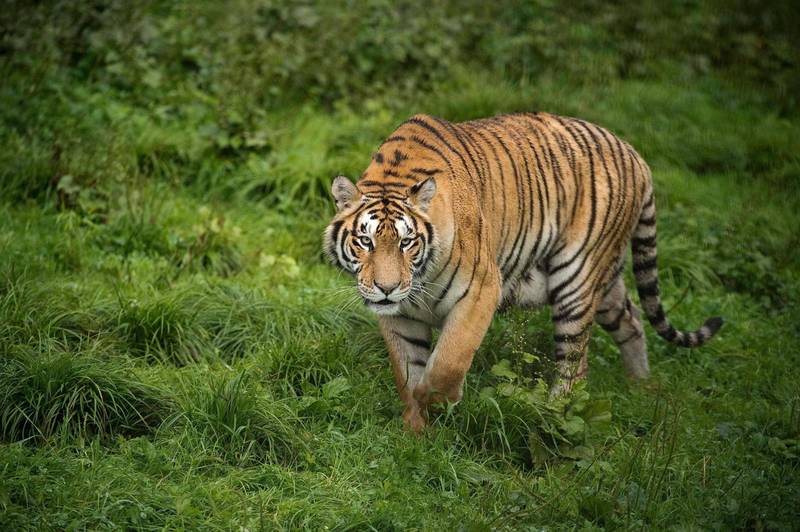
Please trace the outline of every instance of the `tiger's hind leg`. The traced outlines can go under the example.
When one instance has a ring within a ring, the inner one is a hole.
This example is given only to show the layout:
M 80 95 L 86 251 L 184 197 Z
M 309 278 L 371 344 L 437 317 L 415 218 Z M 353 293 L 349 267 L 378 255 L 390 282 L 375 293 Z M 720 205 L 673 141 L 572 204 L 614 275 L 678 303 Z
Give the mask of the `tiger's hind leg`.
M 646 341 L 642 324 L 640 318 L 640 311 L 631 301 L 622 278 L 618 277 L 610 284 L 596 313 L 596 320 L 613 338 L 621 353 L 624 367 L 628 376 L 635 379 L 643 379 L 649 377 L 649 368 Z
M 567 283 L 556 286 L 550 293 L 555 346 L 554 353 L 557 373 L 556 378 L 550 390 L 551 397 L 568 393 L 576 382 L 585 378 L 588 368 L 587 351 L 595 312 L 599 302 L 596 291 L 590 282 L 586 284 L 582 283 L 580 275 L 576 275 Z
M 577 382 L 584 379 L 588 371 L 588 362 L 587 357 L 588 343 L 590 336 L 590 328 L 576 335 L 564 334 L 559 334 L 560 329 L 557 325 L 555 337 L 555 356 L 557 376 L 550 388 L 550 396 L 555 397 L 569 393 Z

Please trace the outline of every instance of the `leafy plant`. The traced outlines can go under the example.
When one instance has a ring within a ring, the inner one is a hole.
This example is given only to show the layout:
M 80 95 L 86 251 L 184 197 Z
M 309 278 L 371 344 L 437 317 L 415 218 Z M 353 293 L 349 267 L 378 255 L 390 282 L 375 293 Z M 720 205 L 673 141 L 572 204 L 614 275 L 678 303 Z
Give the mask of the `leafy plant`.
M 606 399 L 591 399 L 583 384 L 578 383 L 572 393 L 567 396 L 554 399 L 549 398 L 547 385 L 543 380 L 525 376 L 522 366 L 534 362 L 533 357 L 527 356 L 518 368 L 513 368 L 509 360 L 503 359 L 492 367 L 491 374 L 497 379 L 494 384 L 483 388 L 471 409 L 472 414 L 464 418 L 464 432 L 476 437 L 482 446 L 490 445 L 529 465 L 542 466 L 546 461 L 555 458 L 587 459 L 593 455 L 592 432 L 608 425 L 611 419 L 611 402 Z

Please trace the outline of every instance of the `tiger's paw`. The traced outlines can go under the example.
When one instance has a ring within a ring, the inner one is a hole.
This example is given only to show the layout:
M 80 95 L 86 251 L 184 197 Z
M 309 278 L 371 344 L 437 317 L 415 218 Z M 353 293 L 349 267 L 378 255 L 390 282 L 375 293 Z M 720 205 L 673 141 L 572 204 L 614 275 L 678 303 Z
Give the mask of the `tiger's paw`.
M 424 412 L 420 410 L 418 406 L 407 406 L 402 415 L 404 429 L 418 436 L 422 434 L 427 425 L 427 421 Z
M 413 395 L 414 399 L 421 405 L 421 408 L 426 408 L 433 404 L 444 404 L 450 402 L 459 402 L 463 396 L 463 383 L 450 387 L 446 390 L 436 389 L 432 388 L 424 379 L 414 390 Z

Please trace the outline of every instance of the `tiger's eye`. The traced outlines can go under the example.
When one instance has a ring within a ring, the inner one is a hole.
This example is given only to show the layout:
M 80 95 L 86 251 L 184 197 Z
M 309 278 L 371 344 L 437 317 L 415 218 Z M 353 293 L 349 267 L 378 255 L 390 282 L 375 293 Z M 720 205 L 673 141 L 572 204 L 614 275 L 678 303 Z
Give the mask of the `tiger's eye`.
M 400 246 L 403 248 L 408 247 L 412 243 L 414 239 L 412 238 L 405 238 L 400 241 Z
M 367 247 L 371 246 L 371 239 L 367 236 L 361 236 L 360 238 L 359 236 L 359 241 L 363 246 Z

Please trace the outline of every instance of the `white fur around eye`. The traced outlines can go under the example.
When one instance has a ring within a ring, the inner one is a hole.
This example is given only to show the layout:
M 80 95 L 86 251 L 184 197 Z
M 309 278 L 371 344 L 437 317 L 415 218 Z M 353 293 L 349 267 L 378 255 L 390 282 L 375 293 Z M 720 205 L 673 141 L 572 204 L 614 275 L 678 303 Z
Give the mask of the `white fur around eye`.
M 396 220 L 394 224 L 396 232 L 401 240 L 405 238 L 411 234 L 411 224 L 409 219 L 405 216 Z
M 357 224 L 357 231 L 358 233 L 369 237 L 374 239 L 375 235 L 379 222 L 374 216 L 369 214 L 365 212 L 359 218 Z

